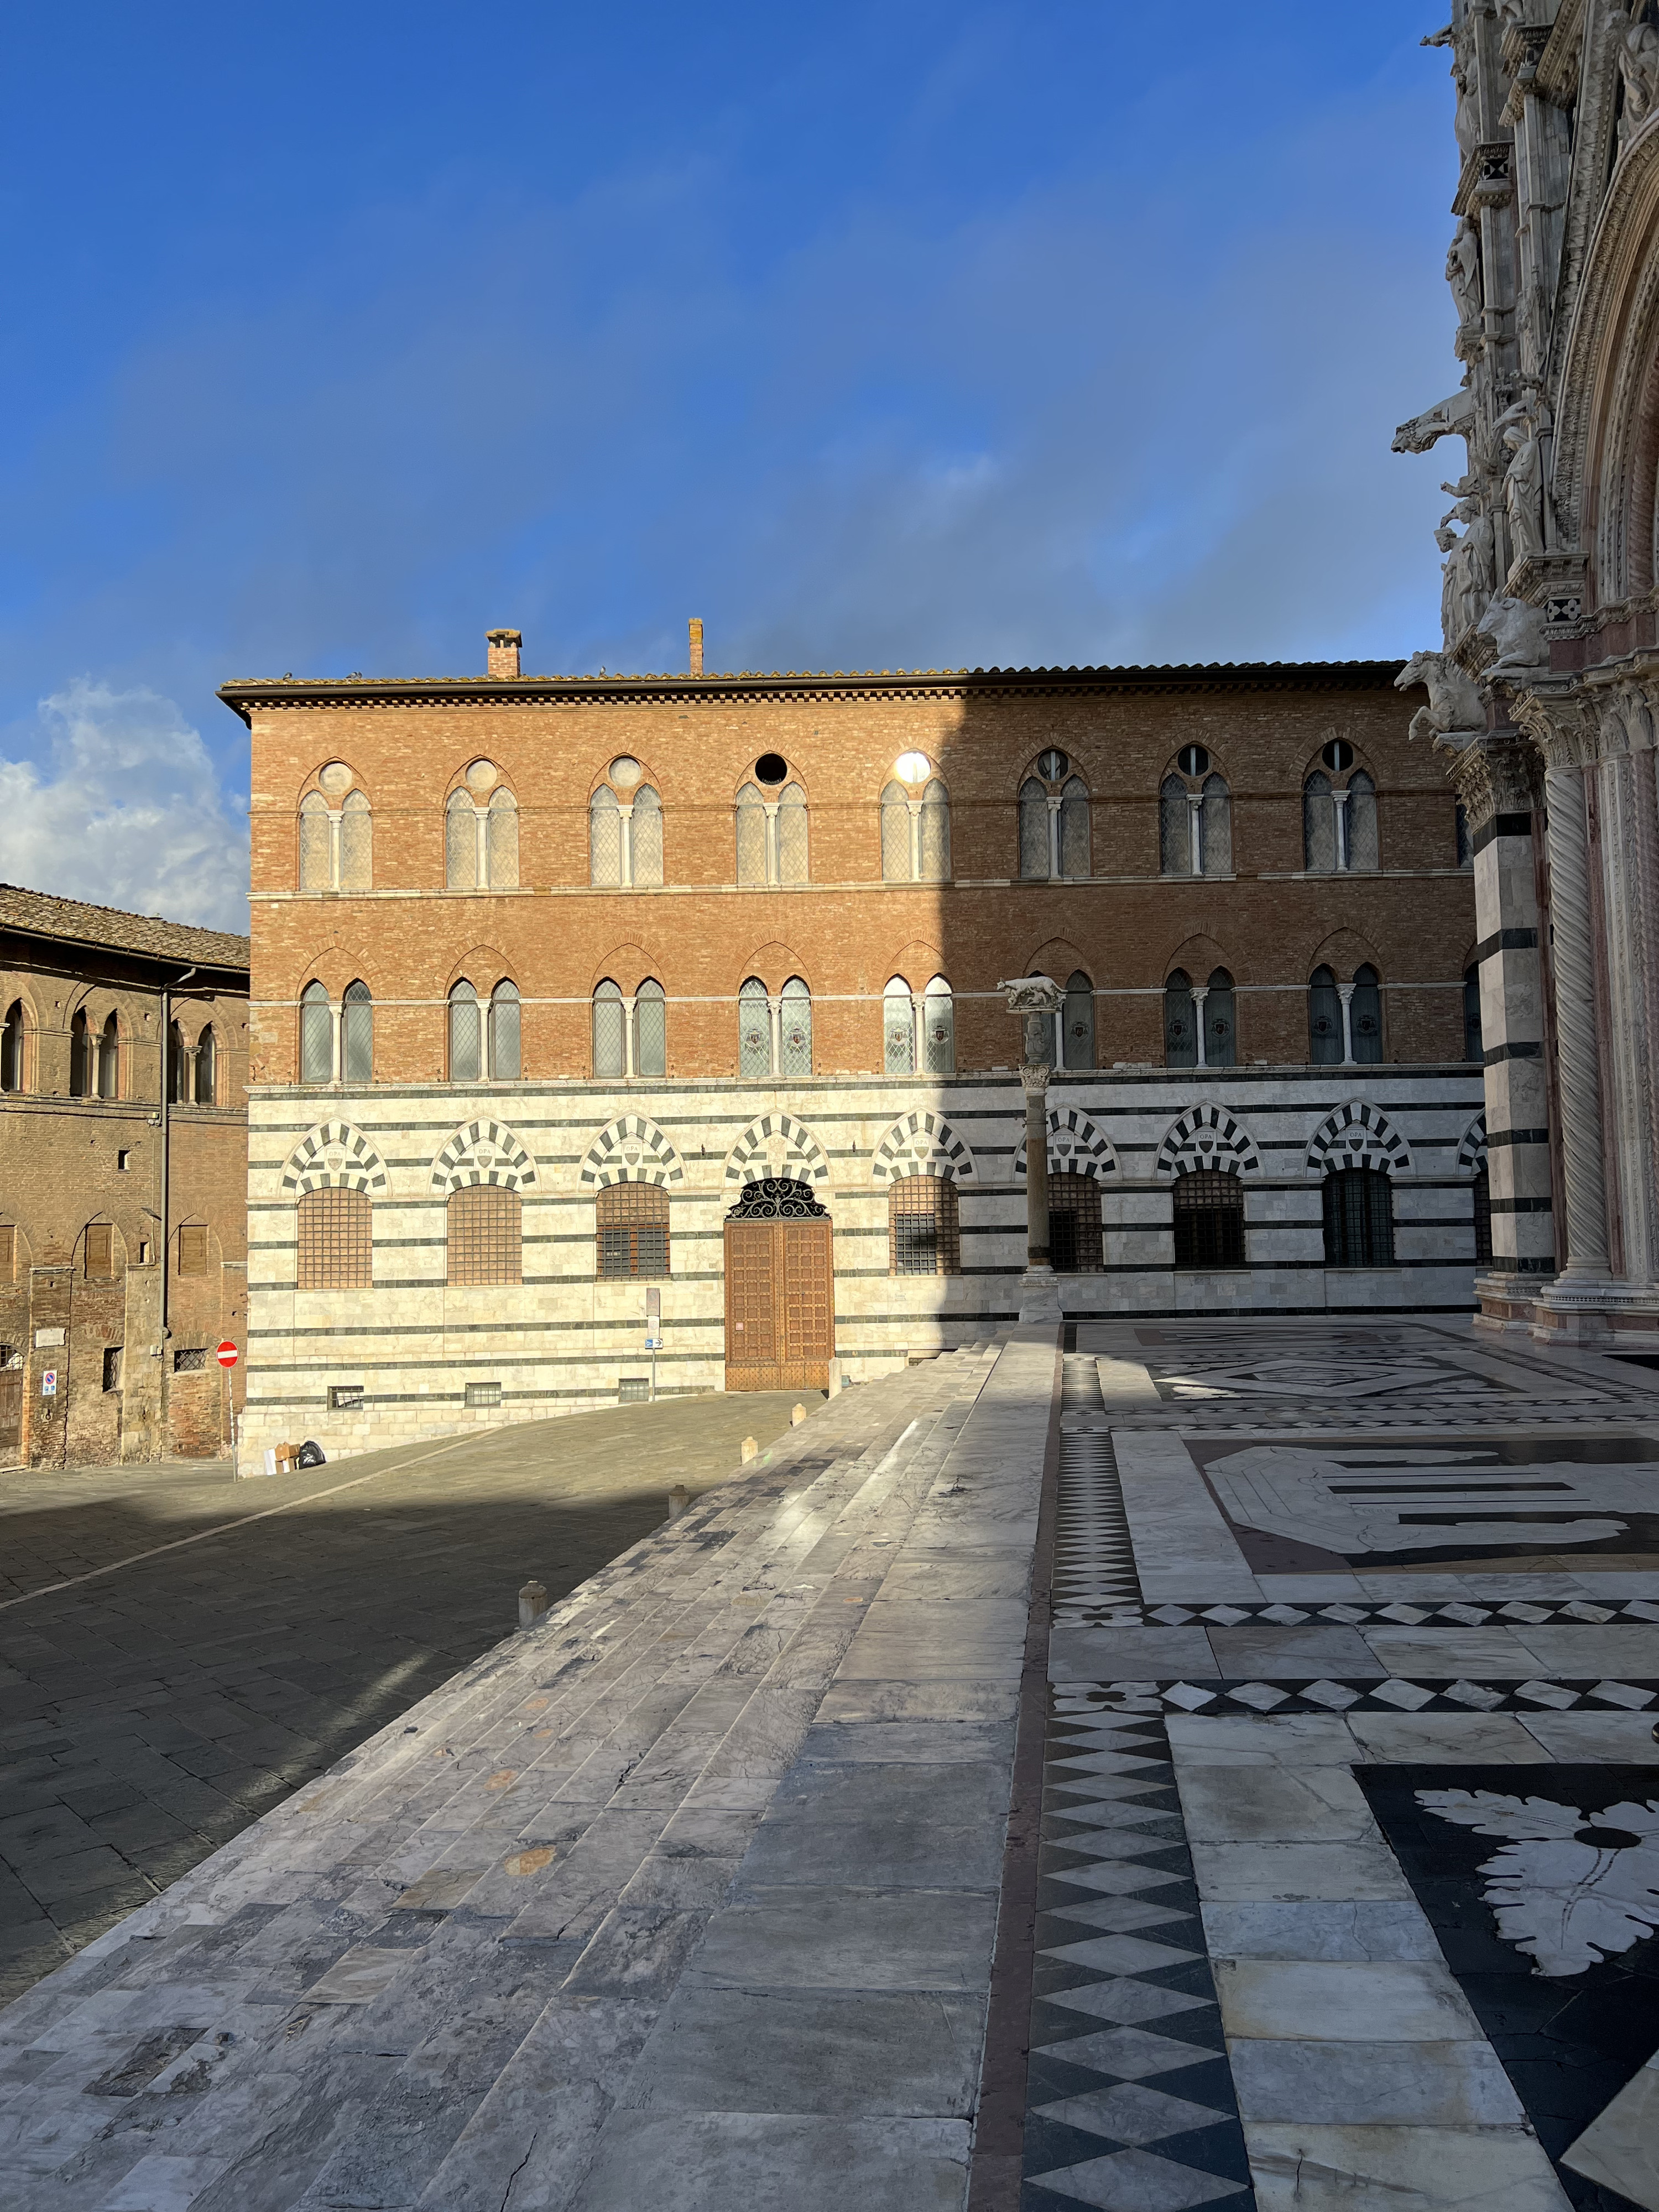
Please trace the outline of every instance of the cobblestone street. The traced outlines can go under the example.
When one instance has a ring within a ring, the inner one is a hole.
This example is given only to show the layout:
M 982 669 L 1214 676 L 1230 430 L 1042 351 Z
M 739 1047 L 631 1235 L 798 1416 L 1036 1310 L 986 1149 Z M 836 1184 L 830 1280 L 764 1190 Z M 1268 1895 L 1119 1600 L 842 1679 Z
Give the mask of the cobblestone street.
M 534 1576 L 556 1601 L 663 1520 L 676 1481 L 696 1492 L 735 1473 L 744 1436 L 766 1444 L 787 1429 L 795 1394 L 755 1394 L 617 1409 L 363 1455 L 289 1477 L 234 1483 L 224 1462 L 9 1474 L 0 1486 L 0 2001 L 14 1996 L 512 1629 L 520 1586 Z

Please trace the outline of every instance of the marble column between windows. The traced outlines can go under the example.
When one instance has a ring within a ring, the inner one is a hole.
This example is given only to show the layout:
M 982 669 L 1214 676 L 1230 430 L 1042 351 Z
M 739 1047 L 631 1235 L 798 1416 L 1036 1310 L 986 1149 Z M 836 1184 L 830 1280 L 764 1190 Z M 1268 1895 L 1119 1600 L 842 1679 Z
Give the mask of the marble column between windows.
M 1545 774 L 1559 1098 L 1561 1109 L 1565 1252 L 1557 1288 L 1590 1290 L 1610 1282 L 1601 1109 L 1601 1087 L 1583 776 L 1578 767 L 1550 765 Z
M 1209 986 L 1194 986 L 1190 992 L 1193 1005 L 1195 1040 L 1195 1066 L 1202 1070 L 1206 1065 L 1206 1048 L 1205 1006 L 1208 994 Z
M 1026 1108 L 1027 1269 L 1046 1271 L 1051 1270 L 1047 1158 L 1047 1090 L 1051 1071 L 1045 1064 L 1023 1064 L 1019 1071 Z
M 1340 1005 L 1342 1029 L 1342 1065 L 1346 1066 L 1354 1064 L 1352 1023 L 1352 1000 L 1356 988 L 1353 981 L 1338 982 L 1337 990 Z

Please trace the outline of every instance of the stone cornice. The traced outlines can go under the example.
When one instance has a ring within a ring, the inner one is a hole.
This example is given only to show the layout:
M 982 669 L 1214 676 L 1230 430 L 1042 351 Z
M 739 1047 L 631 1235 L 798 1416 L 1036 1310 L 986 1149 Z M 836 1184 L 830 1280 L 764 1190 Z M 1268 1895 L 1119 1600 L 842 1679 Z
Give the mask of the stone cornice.
M 1389 688 L 1405 663 L 1395 659 L 1334 662 L 1180 665 L 1129 667 L 730 673 L 700 676 L 666 674 L 366 680 L 232 679 L 218 688 L 221 700 L 250 726 L 254 714 L 295 708 L 360 711 L 378 708 L 570 706 L 592 702 L 611 706 L 757 698 L 1079 696 L 1155 693 L 1382 690 Z

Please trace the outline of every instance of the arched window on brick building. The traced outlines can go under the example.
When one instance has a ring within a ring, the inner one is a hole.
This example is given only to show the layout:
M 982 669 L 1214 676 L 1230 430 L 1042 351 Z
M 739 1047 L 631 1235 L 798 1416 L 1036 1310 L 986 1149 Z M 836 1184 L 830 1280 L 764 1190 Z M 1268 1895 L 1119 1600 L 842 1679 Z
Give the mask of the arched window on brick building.
M 326 1085 L 333 1079 L 333 1014 L 326 988 L 320 981 L 313 981 L 302 990 L 300 1005 L 300 1080 L 304 1085 Z
M 922 1001 L 922 1054 L 924 1072 L 929 1074 L 945 1074 L 955 1073 L 954 1015 L 953 996 L 948 979 L 936 975 L 927 985 Z
M 590 878 L 596 888 L 659 887 L 664 880 L 663 815 L 659 793 L 644 778 L 646 770 L 634 757 L 623 755 L 611 762 L 605 781 L 595 789 L 590 801 Z
M 1170 876 L 1225 875 L 1232 872 L 1230 789 L 1224 776 L 1214 768 L 1211 756 L 1204 746 L 1191 744 L 1182 748 L 1160 785 L 1160 872 Z
M 366 890 L 373 887 L 372 812 L 367 794 L 356 787 L 353 770 L 343 762 L 327 764 L 319 774 L 319 788 L 308 792 L 301 801 L 298 823 L 299 886 L 302 890 Z
M 903 977 L 893 977 L 885 984 L 883 1000 L 884 1042 L 884 1072 L 890 1075 L 910 1075 L 915 1069 L 914 1008 L 908 983 Z
M 193 1096 L 197 1105 L 213 1106 L 216 1102 L 216 1052 L 215 1033 L 210 1023 L 200 1031 L 195 1050 Z M 112 1085 L 116 1049 L 112 1016 L 106 1033 L 106 1055 L 111 1066 L 111 1080 Z M 100 1095 L 113 1096 L 113 1090 L 101 1091 L 103 1068 L 100 1057 Z
M 348 1085 L 367 1085 L 373 1080 L 373 997 L 367 983 L 357 979 L 347 986 L 342 1004 L 341 1032 L 342 1080 Z
M 81 1008 L 72 1018 L 70 1028 L 70 1095 L 73 1097 L 88 1097 L 95 1094 L 94 1046 L 85 1010 Z
M 1081 970 L 1073 972 L 1067 981 L 1063 1006 L 1060 1011 L 1062 1066 L 1068 1070 L 1092 1069 L 1096 1061 L 1094 988 L 1091 978 Z
M 1023 878 L 1041 880 L 1086 879 L 1091 872 L 1089 789 L 1065 752 L 1051 748 L 1041 754 L 1019 792 L 1019 873 Z
M 926 755 L 906 752 L 895 765 L 895 775 L 882 791 L 880 805 L 882 872 L 884 881 L 947 881 L 951 873 L 951 829 L 949 793 L 944 780 L 933 774 Z
M 0 1091 L 21 1091 L 25 1088 L 27 1036 L 22 1001 L 17 999 L 8 1008 L 0 1026 Z
M 1310 872 L 1375 871 L 1379 866 L 1376 784 L 1369 772 L 1358 765 L 1354 747 L 1346 739 L 1333 738 L 1323 746 L 1319 764 L 1308 774 L 1304 785 L 1304 866 Z

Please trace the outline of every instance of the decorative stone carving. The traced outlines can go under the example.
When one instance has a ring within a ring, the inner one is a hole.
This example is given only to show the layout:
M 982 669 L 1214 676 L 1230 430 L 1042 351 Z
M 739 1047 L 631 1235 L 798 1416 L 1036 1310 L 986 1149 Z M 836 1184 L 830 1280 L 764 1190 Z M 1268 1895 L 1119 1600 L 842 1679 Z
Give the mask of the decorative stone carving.
M 1482 308 L 1479 234 L 1474 223 L 1464 217 L 1449 247 L 1445 267 L 1445 276 L 1453 295 L 1460 325 L 1455 349 L 1459 358 L 1468 360 L 1480 351 L 1482 336 L 1481 312 Z
M 389 1189 L 388 1174 L 377 1151 L 363 1133 L 348 1122 L 334 1119 L 312 1130 L 291 1154 L 284 1170 L 282 1187 L 284 1195 L 296 1196 L 323 1188 L 345 1188 L 384 1196 Z
M 1344 1167 L 1367 1166 L 1395 1176 L 1413 1171 L 1410 1153 L 1403 1138 L 1382 1112 L 1364 1101 L 1351 1101 L 1328 1115 L 1311 1139 L 1306 1158 L 1307 1172 L 1316 1178 Z
M 684 1167 L 674 1147 L 653 1121 L 637 1113 L 620 1115 L 599 1133 L 584 1157 L 579 1179 L 584 1188 L 601 1188 L 628 1179 L 660 1186 L 678 1185 L 684 1182 Z
M 1534 676 L 1547 661 L 1548 654 L 1543 636 L 1546 611 L 1515 597 L 1503 596 L 1492 600 L 1477 625 L 1477 634 L 1492 638 L 1498 655 L 1484 671 L 1486 678 Z
M 931 1175 L 963 1185 L 972 1184 L 977 1176 L 972 1152 L 944 1115 L 929 1109 L 915 1109 L 895 1121 L 878 1146 L 872 1164 L 872 1180 L 879 1185 L 915 1174 Z
M 1620 143 L 1621 150 L 1647 121 L 1659 99 L 1659 31 L 1646 21 L 1630 22 L 1621 9 L 1609 10 L 1611 21 L 1625 20 L 1627 23 L 1619 50 L 1619 67 L 1625 93 L 1620 124 Z
M 1091 1118 L 1076 1107 L 1066 1106 L 1048 1112 L 1048 1167 L 1051 1173 L 1088 1174 L 1103 1182 L 1117 1175 L 1119 1164 L 1113 1145 Z M 1023 1139 L 1015 1156 L 1014 1172 L 1016 1182 L 1024 1179 L 1027 1171 L 1026 1143 Z
M 1204 1169 L 1236 1172 L 1243 1176 L 1261 1173 L 1261 1156 L 1248 1130 L 1223 1109 L 1210 1103 L 1187 1109 L 1173 1124 L 1160 1143 L 1155 1165 L 1156 1175 L 1167 1178 Z
M 507 1127 L 482 1117 L 463 1125 L 447 1142 L 433 1164 L 432 1188 L 434 1194 L 447 1196 L 458 1189 L 478 1184 L 489 1184 L 520 1191 L 536 1182 L 534 1165 L 526 1148 Z
M 1399 453 L 1420 453 L 1428 452 L 1441 437 L 1454 434 L 1469 437 L 1474 430 L 1476 399 L 1473 392 L 1466 386 L 1395 428 L 1391 449 Z
M 830 1177 L 829 1163 L 821 1146 L 810 1129 L 786 1112 L 772 1112 L 757 1118 L 740 1136 L 726 1158 L 723 1180 L 726 1185 L 742 1184 L 785 1174 L 808 1183 L 828 1183 Z
M 1540 421 L 1541 406 L 1534 399 L 1519 400 L 1500 416 L 1495 427 L 1499 441 L 1510 457 L 1504 476 L 1504 501 L 1510 532 L 1511 564 L 1542 557 L 1545 549 L 1543 511 L 1544 496 L 1541 437 L 1547 423 Z
M 1494 532 L 1492 519 L 1474 498 L 1461 497 L 1436 531 L 1436 544 L 1449 556 L 1443 570 L 1442 618 L 1445 644 L 1452 647 L 1479 620 L 1490 601 L 1494 586 L 1493 563 Z M 1449 526 L 1454 521 L 1468 525 L 1460 537 Z
M 1480 692 L 1473 680 L 1443 653 L 1425 650 L 1414 653 L 1395 679 L 1395 688 L 1404 692 L 1420 685 L 1429 691 L 1429 703 L 1415 713 L 1408 727 L 1408 738 L 1429 739 L 1437 744 L 1451 736 L 1467 737 L 1486 728 L 1486 714 Z

